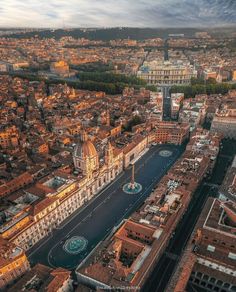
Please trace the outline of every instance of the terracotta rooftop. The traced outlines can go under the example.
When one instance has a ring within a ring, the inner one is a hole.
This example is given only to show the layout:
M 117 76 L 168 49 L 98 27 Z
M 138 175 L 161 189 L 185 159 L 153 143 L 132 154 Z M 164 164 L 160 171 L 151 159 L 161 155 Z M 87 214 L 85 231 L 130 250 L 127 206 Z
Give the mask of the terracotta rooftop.
M 46 198 L 37 203 L 37 201 L 34 205 L 31 212 L 32 212 L 32 215 L 35 216 L 43 210 L 55 202 L 58 199 L 55 197 L 49 197 L 47 198 Z
M 39 264 L 35 266 L 28 272 L 8 290 L 9 292 L 24 291 L 29 291 L 34 292 L 38 291 L 42 292 L 44 291 L 51 292 L 55 292 L 59 291 L 63 284 L 70 276 L 71 272 L 65 269 L 60 268 L 53 270 L 53 269 L 43 265 Z
M 226 209 L 231 209 L 232 213 L 236 214 L 235 207 L 234 203 L 227 202 L 225 205 L 228 208 L 224 208 L 224 205 L 220 200 L 216 199 L 215 199 L 208 214 L 204 223 L 203 228 L 210 228 L 210 229 L 225 235 L 234 237 L 236 240 L 236 228 L 232 225 L 226 223 L 225 218 L 227 215 Z
M 15 259 L 18 257 L 23 255 L 24 251 L 20 248 L 15 246 L 16 245 L 0 237 L 0 267 L 5 266 L 12 262 L 12 259 L 16 260 Z

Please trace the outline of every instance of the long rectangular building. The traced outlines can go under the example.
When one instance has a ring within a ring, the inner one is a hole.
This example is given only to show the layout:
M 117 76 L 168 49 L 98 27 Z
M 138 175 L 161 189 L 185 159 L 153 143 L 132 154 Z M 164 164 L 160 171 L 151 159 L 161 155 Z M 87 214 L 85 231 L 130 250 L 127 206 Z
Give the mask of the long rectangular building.
M 145 61 L 141 67 L 137 74 L 138 77 L 145 80 L 148 84 L 153 85 L 171 85 L 190 84 L 191 78 L 197 76 L 197 73 L 189 62 L 175 61 L 159 61 L 156 60 L 152 61 Z

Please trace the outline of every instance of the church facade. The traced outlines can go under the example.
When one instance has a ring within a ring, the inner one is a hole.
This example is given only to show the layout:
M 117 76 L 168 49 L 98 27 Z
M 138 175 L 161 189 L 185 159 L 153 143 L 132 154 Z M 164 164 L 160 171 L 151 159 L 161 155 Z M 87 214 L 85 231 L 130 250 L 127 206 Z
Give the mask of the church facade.
M 75 169 L 81 173 L 83 177 L 79 182 L 79 189 L 84 200 L 85 201 L 89 200 L 96 194 L 112 181 L 122 172 L 123 168 L 123 151 L 119 151 L 112 146 L 110 142 L 106 145 L 105 150 L 105 154 L 101 162 L 99 159 L 97 151 L 95 147 L 88 137 L 86 132 L 82 130 L 80 141 L 76 146 L 73 155 L 73 160 Z

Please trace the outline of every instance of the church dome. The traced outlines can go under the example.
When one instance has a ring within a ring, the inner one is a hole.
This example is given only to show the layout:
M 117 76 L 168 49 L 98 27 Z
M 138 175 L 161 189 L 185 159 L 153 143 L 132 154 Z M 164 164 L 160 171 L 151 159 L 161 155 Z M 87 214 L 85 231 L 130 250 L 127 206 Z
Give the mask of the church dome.
M 88 140 L 89 141 L 81 142 L 83 143 L 78 143 L 75 149 L 75 156 L 83 158 L 92 157 L 97 156 L 97 152 L 95 148 L 95 147 L 92 142 Z
M 90 158 L 94 157 L 98 155 L 95 147 L 91 141 L 89 140 L 88 139 L 86 132 L 83 131 L 81 134 L 81 140 L 77 145 L 75 149 L 75 153 L 74 154 L 76 157 L 85 158 L 89 157 Z

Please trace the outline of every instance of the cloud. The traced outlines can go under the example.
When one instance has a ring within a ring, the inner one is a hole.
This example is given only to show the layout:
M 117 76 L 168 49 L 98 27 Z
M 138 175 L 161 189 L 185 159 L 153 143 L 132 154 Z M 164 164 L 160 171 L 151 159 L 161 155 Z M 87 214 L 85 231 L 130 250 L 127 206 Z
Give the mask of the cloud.
M 236 23 L 236 0 L 39 0 L 2 0 L 0 12 L 0 27 L 60 27 L 64 24 L 70 27 L 93 27 L 116 26 L 151 27 L 202 26 L 224 25 Z

